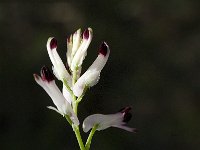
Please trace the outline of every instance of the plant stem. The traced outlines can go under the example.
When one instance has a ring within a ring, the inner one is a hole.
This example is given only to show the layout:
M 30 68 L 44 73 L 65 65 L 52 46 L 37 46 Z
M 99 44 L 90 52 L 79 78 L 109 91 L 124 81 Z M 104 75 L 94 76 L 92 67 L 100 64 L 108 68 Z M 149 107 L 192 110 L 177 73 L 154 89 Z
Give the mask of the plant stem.
M 73 124 L 68 116 L 66 116 L 66 118 L 69 123 L 72 127 L 77 139 L 80 149 L 81 150 L 86 150 L 84 145 L 82 139 L 79 128 L 79 126 L 80 125 L 76 126 Z M 80 101 L 77 101 L 77 97 L 74 94 L 70 87 L 65 79 L 63 79 L 63 82 L 67 89 L 70 93 L 73 99 L 72 104 L 73 109 L 75 114 L 77 115 L 77 113 L 78 105 Z M 75 70 L 72 74 L 72 86 L 74 86 L 77 80 L 77 74 L 78 68 L 77 66 Z M 81 99 L 80 100 L 82 99 L 85 93 L 85 90 L 83 95 L 81 95 Z
M 79 145 L 80 149 L 81 150 L 86 150 L 83 143 L 80 133 L 79 126 L 72 125 L 72 127 L 74 131 Z
M 98 126 L 99 125 L 95 125 L 92 129 L 88 137 L 87 141 L 85 145 L 85 149 L 88 150 L 90 149 L 91 141 L 96 130 Z

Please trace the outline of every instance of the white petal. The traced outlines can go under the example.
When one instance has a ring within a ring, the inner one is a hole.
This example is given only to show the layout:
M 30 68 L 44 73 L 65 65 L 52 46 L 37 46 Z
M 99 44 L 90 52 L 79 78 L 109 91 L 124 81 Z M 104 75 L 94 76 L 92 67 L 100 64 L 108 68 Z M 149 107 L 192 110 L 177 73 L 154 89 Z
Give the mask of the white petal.
M 100 77 L 100 72 L 98 71 L 92 70 L 94 71 L 88 70 L 87 72 L 80 77 L 74 86 L 73 89 L 74 94 L 78 97 L 81 96 L 85 87 L 85 86 L 89 86 L 90 87 L 96 84 L 98 81 Z
M 111 127 L 115 125 L 121 125 L 123 120 L 123 115 L 120 113 L 116 113 L 118 114 L 112 114 L 108 115 L 98 114 L 91 115 L 86 118 L 83 123 L 83 130 L 84 132 L 88 132 L 90 129 L 96 125 L 98 125 L 97 130 L 103 130 L 107 128 Z
M 125 126 L 126 124 L 125 119 L 124 121 L 126 114 L 123 113 L 129 113 L 128 111 L 131 109 L 126 109 L 125 111 L 116 113 L 117 114 L 102 115 L 104 114 L 94 114 L 87 117 L 83 122 L 83 131 L 86 132 L 87 132 L 96 125 L 97 125 L 97 129 L 98 131 L 106 129 L 110 127 L 115 127 L 123 129 L 130 132 L 136 132 L 136 129 Z
M 72 96 L 68 90 L 67 90 L 65 85 L 63 83 L 63 87 L 62 91 L 63 95 L 67 101 L 71 104 L 73 99 Z
M 71 66 L 72 56 L 71 58 L 72 50 L 72 45 L 73 47 L 72 38 L 73 38 L 72 35 L 67 39 L 67 53 L 66 54 L 67 58 L 68 66 Z
M 73 58 L 79 47 L 81 43 L 81 29 L 78 29 L 73 35 L 73 44 L 71 57 Z
M 85 86 L 89 86 L 89 87 L 93 86 L 99 81 L 100 75 L 101 70 L 102 70 L 106 63 L 108 59 L 110 52 L 109 48 L 106 43 L 107 48 L 107 52 L 105 56 L 103 54 L 99 53 L 98 57 L 96 59 L 86 72 L 80 77 L 76 83 L 73 88 L 74 94 L 78 97 L 82 94 L 85 87 Z
M 70 104 L 64 97 L 56 85 L 55 82 L 54 83 L 53 82 L 51 86 L 50 84 L 51 96 L 52 94 L 52 99 L 55 105 L 57 106 L 58 110 L 64 114 L 68 115 L 75 125 L 78 125 L 79 123 L 78 119 L 73 110 Z
M 49 82 L 45 81 L 42 80 L 40 76 L 34 74 L 34 77 L 36 81 L 48 94 L 51 98 L 53 102 L 56 106 L 59 113 L 63 115 L 68 115 L 74 123 L 76 125 L 80 124 L 79 123 L 79 121 L 72 108 L 70 104 L 64 97 L 59 89 L 55 83 L 55 81 L 54 80 Z
M 115 127 L 123 129 L 130 132 L 134 132 L 136 129 L 135 128 L 131 128 L 123 125 L 113 125 L 113 127 Z
M 58 111 L 59 110 L 52 106 L 47 106 L 47 108 L 55 111 L 61 115 L 65 115 L 64 114 L 60 114 L 62 113 Z

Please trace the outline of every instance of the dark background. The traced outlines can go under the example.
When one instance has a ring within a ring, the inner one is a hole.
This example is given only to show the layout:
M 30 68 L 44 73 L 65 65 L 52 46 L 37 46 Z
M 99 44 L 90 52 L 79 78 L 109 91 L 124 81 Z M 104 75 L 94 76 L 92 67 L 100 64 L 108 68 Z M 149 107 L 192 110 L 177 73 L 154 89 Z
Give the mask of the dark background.
M 133 108 L 133 117 L 128 126 L 139 128 L 139 133 L 133 134 L 116 128 L 112 128 L 96 133 L 91 146 L 93 150 L 198 150 L 200 146 L 200 70 L 200 1 L 192 0 L 123 0 L 92 0 L 80 1 L 46 2 L 35 1 L 31 3 L 23 2 L 0 2 L 0 106 L 0 150 L 7 150 L 35 150 L 39 149 L 44 150 L 69 150 L 73 149 L 78 150 L 78 145 L 72 130 L 64 118 L 52 111 L 47 109 L 46 106 L 53 105 L 51 100 L 44 90 L 35 83 L 32 74 L 37 73 L 44 64 L 51 67 L 51 63 L 46 50 L 46 41 L 51 35 L 58 39 L 58 52 L 66 63 L 66 37 L 79 28 L 93 27 L 94 37 L 88 51 L 88 55 L 84 61 L 83 72 L 87 69 L 96 57 L 98 47 L 102 41 L 106 40 L 112 50 L 108 62 L 102 72 L 100 82 L 88 91 L 79 107 L 79 117 L 82 122 L 85 117 L 94 113 L 113 113 L 130 104 Z M 84 134 L 84 142 L 87 134 Z

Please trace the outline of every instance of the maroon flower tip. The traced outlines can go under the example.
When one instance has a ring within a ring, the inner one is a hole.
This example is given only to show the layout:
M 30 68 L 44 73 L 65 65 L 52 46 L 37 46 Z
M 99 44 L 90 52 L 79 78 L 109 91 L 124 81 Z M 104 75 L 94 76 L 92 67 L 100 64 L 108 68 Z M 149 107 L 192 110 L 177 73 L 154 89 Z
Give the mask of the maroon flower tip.
M 57 40 L 54 38 L 52 38 L 50 42 L 50 46 L 51 50 L 55 48 L 57 48 Z
M 107 55 L 108 49 L 108 44 L 107 46 L 106 42 L 102 42 L 102 43 L 99 49 L 99 53 L 105 56 Z
M 129 112 L 131 109 L 131 107 L 129 106 L 126 107 L 121 109 L 120 111 L 123 115 L 123 122 L 127 122 L 131 120 L 132 116 L 133 115 Z
M 83 33 L 83 37 L 84 39 L 88 39 L 90 35 L 90 33 L 88 29 L 86 29 Z
M 50 81 L 54 80 L 54 76 L 51 71 L 50 71 L 48 67 L 44 66 L 43 66 L 41 70 L 41 76 L 43 81 L 52 82 Z
M 123 121 L 124 122 L 129 122 L 131 120 L 132 116 L 132 114 L 130 113 L 124 113 L 123 116 L 124 114 Z

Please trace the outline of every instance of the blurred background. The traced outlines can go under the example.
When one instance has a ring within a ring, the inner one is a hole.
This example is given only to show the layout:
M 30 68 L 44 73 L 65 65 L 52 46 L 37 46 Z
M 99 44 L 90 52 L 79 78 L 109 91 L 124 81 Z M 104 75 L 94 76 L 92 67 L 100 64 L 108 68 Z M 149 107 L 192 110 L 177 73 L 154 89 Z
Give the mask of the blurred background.
M 111 54 L 108 62 L 102 72 L 100 82 L 88 91 L 79 107 L 79 117 L 81 122 L 89 115 L 95 113 L 114 113 L 124 106 L 132 105 L 133 119 L 127 124 L 140 130 L 136 135 L 119 129 L 112 128 L 96 133 L 91 146 L 91 150 L 189 150 L 196 150 L 200 148 L 200 71 L 200 1 L 190 0 L 151 0 L 111 0 L 79 1 L 45 2 L 36 1 L 30 2 L 0 2 L 0 106 L 0 150 L 26 149 L 33 150 L 39 149 L 44 150 L 78 150 L 78 144 L 71 128 L 63 117 L 45 107 L 54 104 L 42 88 L 35 83 L 32 74 L 38 73 L 43 65 L 52 66 L 46 50 L 46 44 L 48 37 L 53 36 L 58 39 L 58 53 L 66 63 L 66 37 L 80 28 L 84 29 L 88 27 L 92 28 L 95 33 L 83 66 L 83 73 L 95 59 L 98 53 L 98 47 L 102 41 L 107 41 L 111 49 Z M 84 142 L 88 134 L 83 133 Z M 61 82 L 57 81 L 57 85 L 61 86 Z

